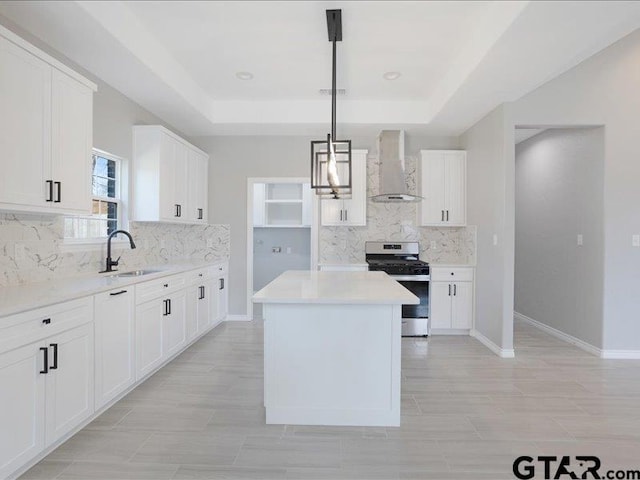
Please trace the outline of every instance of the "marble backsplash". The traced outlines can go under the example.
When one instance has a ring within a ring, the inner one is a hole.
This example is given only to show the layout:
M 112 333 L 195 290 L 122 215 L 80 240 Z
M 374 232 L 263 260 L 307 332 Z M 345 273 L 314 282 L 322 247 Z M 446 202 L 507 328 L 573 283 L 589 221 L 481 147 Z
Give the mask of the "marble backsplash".
M 375 203 L 368 199 L 367 208 L 367 225 L 362 227 L 321 227 L 319 243 L 319 263 L 365 263 L 364 245 L 366 241 L 418 241 L 420 245 L 420 258 L 431 263 L 456 264 L 476 264 L 476 226 L 458 227 L 427 227 L 417 226 L 417 203 Z M 379 193 L 379 163 L 377 157 L 370 155 L 367 160 L 367 197 Z M 416 194 L 417 162 L 416 157 L 406 157 L 405 168 L 408 191 Z
M 95 273 L 103 269 L 106 255 L 106 241 L 100 245 L 71 245 L 64 242 L 63 233 L 63 217 L 45 216 L 25 214 L 0 214 L 0 287 L 46 281 L 88 273 Z M 147 222 L 130 222 L 129 229 L 137 246 L 136 250 L 131 250 L 128 243 L 113 242 L 112 257 L 122 256 L 118 269 L 122 271 L 188 259 L 210 261 L 229 258 L 229 243 L 230 233 L 228 225 L 193 225 L 163 224 Z

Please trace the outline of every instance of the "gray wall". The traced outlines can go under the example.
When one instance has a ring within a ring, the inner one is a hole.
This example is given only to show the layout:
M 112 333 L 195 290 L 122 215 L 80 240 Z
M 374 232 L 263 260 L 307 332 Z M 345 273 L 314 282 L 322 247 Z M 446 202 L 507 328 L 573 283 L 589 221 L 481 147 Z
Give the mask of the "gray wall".
M 200 137 L 196 139 L 200 147 L 211 155 L 209 175 L 209 202 L 210 222 L 228 224 L 231 228 L 230 289 L 230 314 L 246 315 L 246 261 L 247 241 L 246 237 L 247 225 L 247 178 L 256 177 L 308 177 L 310 173 L 310 138 L 297 136 L 222 136 L 218 137 Z M 431 137 L 407 136 L 405 151 L 409 156 L 425 148 L 454 148 L 458 146 L 458 139 L 450 137 Z M 376 151 L 376 140 L 377 130 L 372 130 L 371 134 L 366 136 L 350 136 L 354 149 L 367 149 L 371 152 Z M 322 138 L 322 132 L 317 137 Z
M 461 138 L 461 144 L 467 151 L 467 169 L 468 183 L 467 192 L 468 224 L 477 225 L 477 262 L 475 282 L 476 294 L 476 308 L 475 329 L 499 347 L 506 350 L 513 349 L 513 234 L 508 232 L 513 230 L 513 205 L 508 202 L 513 188 L 513 162 L 509 162 L 509 150 L 513 150 L 513 129 L 510 131 L 505 128 L 509 118 L 508 107 L 502 106 L 494 110 L 468 130 Z M 497 235 L 497 245 L 494 245 L 494 235 Z
M 254 262 L 253 279 L 254 291 L 259 290 L 286 270 L 310 270 L 310 228 L 254 228 L 253 232 L 254 250 Z M 273 252 L 273 247 L 280 247 L 281 251 L 277 253 Z M 289 247 L 291 253 L 286 253 Z
M 640 29 L 569 71 L 515 102 L 513 106 L 513 123 L 517 125 L 604 125 L 604 259 L 604 329 L 602 343 L 604 349 L 640 350 L 640 248 L 631 247 L 632 234 L 640 234 L 640 160 L 640 124 L 638 117 L 640 110 L 640 70 L 637 65 L 640 54 Z
M 602 344 L 603 323 L 602 312 L 604 257 L 603 210 L 604 133 L 602 128 L 585 129 L 550 129 L 516 145 L 516 182 L 515 311 L 600 348 Z M 577 246 L 577 234 L 583 235 L 583 246 Z

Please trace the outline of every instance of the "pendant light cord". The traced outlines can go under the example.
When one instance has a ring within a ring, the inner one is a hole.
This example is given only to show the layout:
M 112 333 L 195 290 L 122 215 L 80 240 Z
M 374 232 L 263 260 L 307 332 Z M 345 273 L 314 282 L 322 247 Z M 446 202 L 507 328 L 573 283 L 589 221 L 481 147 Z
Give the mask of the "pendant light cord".
M 332 107 L 331 126 L 331 130 L 332 142 L 335 142 L 336 138 L 336 108 L 337 104 L 336 77 L 336 42 L 335 37 L 332 43 L 333 56 L 332 65 Z

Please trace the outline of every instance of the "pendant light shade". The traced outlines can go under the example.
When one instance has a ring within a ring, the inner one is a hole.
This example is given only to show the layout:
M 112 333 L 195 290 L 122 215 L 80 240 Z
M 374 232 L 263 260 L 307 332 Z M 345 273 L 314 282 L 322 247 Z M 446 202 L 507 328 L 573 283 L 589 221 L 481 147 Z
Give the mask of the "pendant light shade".
M 326 10 L 329 41 L 332 43 L 332 78 L 331 133 L 327 134 L 326 140 L 311 141 L 311 186 L 318 195 L 340 198 L 350 197 L 352 188 L 351 147 L 351 140 L 337 140 L 336 133 L 336 100 L 337 96 L 336 77 L 336 42 L 342 41 L 341 10 Z

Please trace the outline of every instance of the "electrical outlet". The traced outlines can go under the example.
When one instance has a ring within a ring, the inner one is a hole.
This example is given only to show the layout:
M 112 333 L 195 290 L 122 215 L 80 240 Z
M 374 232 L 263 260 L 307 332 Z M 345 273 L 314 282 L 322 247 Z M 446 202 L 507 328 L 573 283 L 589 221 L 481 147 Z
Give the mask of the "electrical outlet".
M 577 237 L 577 245 L 579 246 L 583 246 L 583 236 L 582 234 L 578 234 Z
M 286 247 L 286 254 L 291 254 L 292 252 L 292 248 L 290 247 Z
M 430 243 L 430 249 L 432 250 L 436 250 L 437 248 L 437 242 L 434 240 L 433 239 Z
M 21 243 L 16 243 L 15 246 L 15 250 L 14 254 L 16 262 L 17 261 L 24 261 L 26 256 L 25 245 Z
M 164 238 L 161 238 L 159 242 L 159 246 L 161 249 L 165 249 L 166 247 L 166 242 Z
M 635 247 L 640 247 L 640 236 L 639 234 L 635 234 L 633 235 L 632 236 L 632 246 Z
M 497 234 L 493 234 L 493 245 L 496 246 L 498 245 L 498 236 Z

